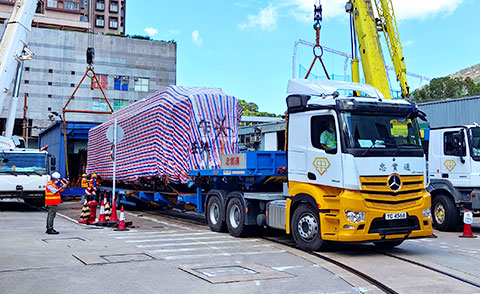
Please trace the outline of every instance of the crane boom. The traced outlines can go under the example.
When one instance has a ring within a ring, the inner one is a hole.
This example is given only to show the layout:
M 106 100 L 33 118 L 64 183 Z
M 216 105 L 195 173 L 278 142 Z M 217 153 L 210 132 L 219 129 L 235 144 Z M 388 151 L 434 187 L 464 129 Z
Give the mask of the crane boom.
M 0 44 L 0 113 L 5 103 L 9 89 L 16 74 L 19 63 L 25 58 L 22 56 L 26 46 L 28 34 L 31 30 L 31 25 L 37 5 L 37 1 L 27 0 L 16 0 L 12 14 L 6 25 L 2 40 Z M 13 130 L 13 122 L 10 114 L 5 132 L 7 137 L 11 137 Z M 10 104 L 10 110 L 15 113 L 16 109 L 16 101 L 14 98 Z
M 410 94 L 406 74 L 406 68 L 404 58 L 402 51 L 400 39 L 392 2 L 391 0 L 375 0 L 376 5 L 379 18 L 379 22 L 385 37 L 389 51 L 395 70 L 397 79 L 400 83 L 402 93 L 402 97 L 408 97 Z
M 390 88 L 384 62 L 373 9 L 371 0 L 352 0 L 348 2 L 353 4 L 352 8 L 347 10 L 347 12 L 351 13 L 353 17 L 355 30 L 356 30 L 360 55 L 362 60 L 362 66 L 366 83 L 371 85 L 381 91 L 385 98 L 391 98 Z M 356 75 L 358 73 L 352 73 L 352 75 Z
M 406 75 L 406 69 L 392 3 L 392 0 L 376 0 L 374 1 L 378 14 L 378 18 L 375 17 L 372 2 L 372 0 L 349 0 L 346 6 L 346 10 L 351 16 L 357 37 L 358 45 L 362 60 L 362 65 L 366 83 L 370 84 L 380 90 L 386 98 L 391 98 L 392 96 L 385 66 L 384 57 L 381 49 L 379 31 L 383 31 L 392 62 L 393 62 L 397 79 L 400 83 L 403 98 L 410 96 Z M 358 70 L 354 63 L 355 59 L 352 62 L 352 76 L 358 75 Z

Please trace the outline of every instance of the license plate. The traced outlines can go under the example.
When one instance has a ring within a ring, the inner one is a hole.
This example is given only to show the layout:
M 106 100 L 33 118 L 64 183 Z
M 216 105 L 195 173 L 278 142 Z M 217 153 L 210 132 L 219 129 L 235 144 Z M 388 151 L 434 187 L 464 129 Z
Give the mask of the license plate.
M 398 213 L 386 213 L 385 215 L 385 219 L 388 220 L 407 219 L 407 213 L 405 212 L 400 212 Z

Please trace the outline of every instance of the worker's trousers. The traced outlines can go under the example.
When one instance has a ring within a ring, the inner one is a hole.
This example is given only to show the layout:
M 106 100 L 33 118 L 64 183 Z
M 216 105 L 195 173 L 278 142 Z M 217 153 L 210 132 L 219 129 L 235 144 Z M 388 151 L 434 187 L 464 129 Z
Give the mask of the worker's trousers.
M 47 230 L 51 230 L 53 229 L 54 219 L 56 215 L 57 207 L 57 205 L 47 205 L 48 213 L 46 225 Z

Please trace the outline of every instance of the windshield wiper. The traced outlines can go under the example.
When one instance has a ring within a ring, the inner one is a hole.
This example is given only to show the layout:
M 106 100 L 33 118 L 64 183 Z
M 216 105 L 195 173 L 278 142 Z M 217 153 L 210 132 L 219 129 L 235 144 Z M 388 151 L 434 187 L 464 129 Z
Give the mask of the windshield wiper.
M 17 173 L 21 173 L 25 175 L 30 176 L 28 172 L 22 171 L 16 171 Z
M 0 171 L 1 172 L 5 173 L 9 173 L 9 174 L 17 176 L 17 173 L 13 171 L 7 170 L 3 170 L 5 171 Z
M 43 175 L 36 171 L 29 171 L 26 173 L 33 173 L 37 175 L 41 176 Z
M 405 143 L 401 144 L 397 145 L 396 144 L 397 148 L 393 153 L 392 155 L 394 156 L 399 152 L 402 147 L 415 147 L 413 148 L 419 147 L 416 144 L 412 143 Z

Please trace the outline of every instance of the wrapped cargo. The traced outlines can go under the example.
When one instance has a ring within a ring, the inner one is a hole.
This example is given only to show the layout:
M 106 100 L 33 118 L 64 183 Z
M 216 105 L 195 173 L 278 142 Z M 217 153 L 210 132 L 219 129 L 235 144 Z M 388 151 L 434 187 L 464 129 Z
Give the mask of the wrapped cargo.
M 220 89 L 170 86 L 152 94 L 150 96 L 114 112 L 109 120 L 102 124 L 91 129 L 88 136 L 87 173 L 94 173 L 109 181 L 113 176 L 112 143 L 107 138 L 107 129 L 114 124 L 116 117 L 118 126 L 122 128 L 124 134 L 123 139 L 117 144 L 116 177 L 120 181 L 133 182 L 139 179 L 156 178 L 176 183 L 185 183 L 189 178 L 188 171 L 192 169 L 220 168 L 220 153 L 229 154 L 238 152 L 238 128 L 241 117 L 242 106 L 235 97 L 224 94 Z

